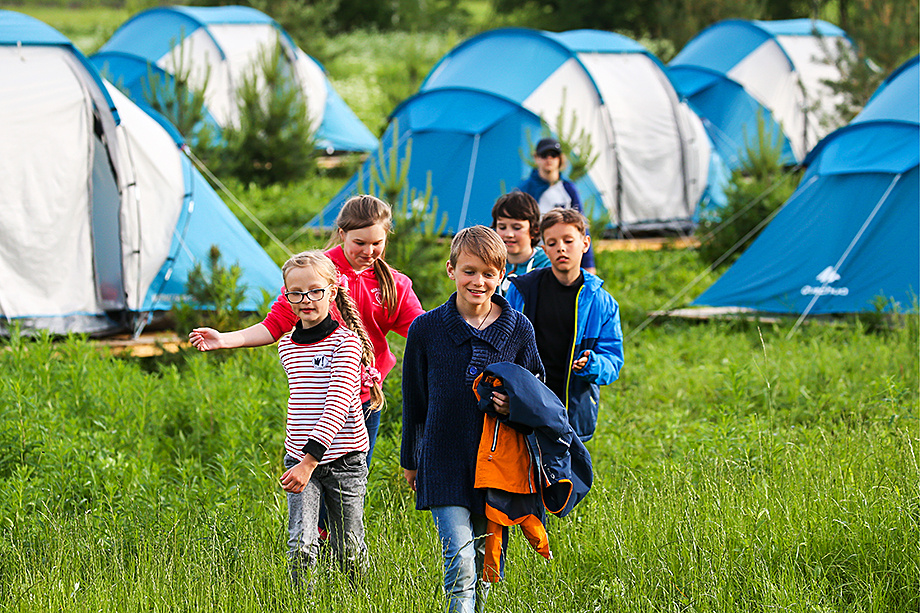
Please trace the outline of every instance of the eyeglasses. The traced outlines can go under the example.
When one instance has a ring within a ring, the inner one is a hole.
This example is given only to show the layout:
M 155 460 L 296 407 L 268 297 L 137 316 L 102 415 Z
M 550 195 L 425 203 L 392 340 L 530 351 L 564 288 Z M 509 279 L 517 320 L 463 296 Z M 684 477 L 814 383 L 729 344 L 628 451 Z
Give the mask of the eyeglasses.
M 312 302 L 322 300 L 326 292 L 332 285 L 332 283 L 322 288 L 311 289 L 305 292 L 297 291 L 288 291 L 283 294 L 290 304 L 298 304 L 303 302 L 305 298 Z
M 550 150 L 542 153 L 538 153 L 536 157 L 545 158 L 556 158 L 560 157 L 560 152 L 554 150 Z

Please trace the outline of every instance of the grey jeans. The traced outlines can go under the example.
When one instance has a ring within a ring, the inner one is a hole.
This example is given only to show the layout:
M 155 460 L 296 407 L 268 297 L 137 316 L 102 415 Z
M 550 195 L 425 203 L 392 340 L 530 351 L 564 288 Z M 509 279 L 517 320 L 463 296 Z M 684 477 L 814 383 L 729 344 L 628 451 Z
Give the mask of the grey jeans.
M 324 501 L 328 513 L 327 526 L 332 553 L 347 567 L 357 570 L 363 570 L 366 564 L 366 546 L 364 538 L 363 511 L 368 471 L 363 452 L 353 452 L 326 464 L 317 466 L 302 493 L 287 493 L 288 509 L 288 554 L 293 568 L 315 566 L 319 552 L 319 539 L 318 524 L 320 501 Z M 286 453 L 283 461 L 286 469 L 295 466 L 300 460 Z

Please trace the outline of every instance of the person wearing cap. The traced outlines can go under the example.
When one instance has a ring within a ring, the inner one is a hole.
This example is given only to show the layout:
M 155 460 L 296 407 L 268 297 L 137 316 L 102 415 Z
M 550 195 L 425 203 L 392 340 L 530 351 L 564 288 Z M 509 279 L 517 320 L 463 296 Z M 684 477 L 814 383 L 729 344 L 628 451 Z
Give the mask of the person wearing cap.
M 534 153 L 535 167 L 529 176 L 518 186 L 519 190 L 532 196 L 537 201 L 541 216 L 555 208 L 572 208 L 584 214 L 582 203 L 576 185 L 562 175 L 562 169 L 568 164 L 558 139 L 548 137 L 538 141 Z M 595 273 L 593 247 L 583 257 L 582 266 L 590 272 Z

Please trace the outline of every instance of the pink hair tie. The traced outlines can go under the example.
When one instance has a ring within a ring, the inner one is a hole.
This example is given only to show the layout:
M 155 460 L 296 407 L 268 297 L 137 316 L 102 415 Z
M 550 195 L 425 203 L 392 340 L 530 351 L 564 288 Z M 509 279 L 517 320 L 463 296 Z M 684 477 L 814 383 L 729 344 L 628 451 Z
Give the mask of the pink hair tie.
M 374 384 L 380 385 L 382 381 L 382 377 L 380 372 L 376 368 L 371 366 L 372 367 L 366 367 L 362 373 L 362 386 L 368 388 L 373 387 Z

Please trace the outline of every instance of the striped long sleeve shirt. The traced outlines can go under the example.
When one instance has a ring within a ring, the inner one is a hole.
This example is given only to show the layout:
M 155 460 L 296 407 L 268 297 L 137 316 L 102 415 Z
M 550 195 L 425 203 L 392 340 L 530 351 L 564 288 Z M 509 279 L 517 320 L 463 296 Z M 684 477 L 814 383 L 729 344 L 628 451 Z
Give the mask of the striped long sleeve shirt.
M 299 342 L 298 331 L 305 332 L 298 326 L 293 335 L 285 335 L 279 342 L 278 349 L 281 362 L 288 378 L 289 388 L 285 449 L 293 457 L 301 460 L 307 451 L 324 465 L 354 451 L 368 451 L 369 443 L 360 403 L 360 367 L 361 343 L 358 336 L 343 326 L 334 326 L 331 332 L 312 342 Z

